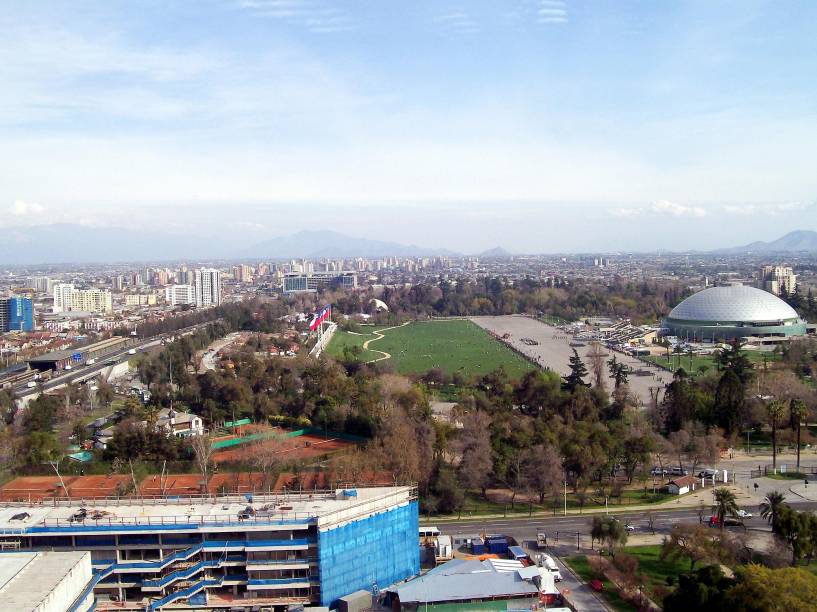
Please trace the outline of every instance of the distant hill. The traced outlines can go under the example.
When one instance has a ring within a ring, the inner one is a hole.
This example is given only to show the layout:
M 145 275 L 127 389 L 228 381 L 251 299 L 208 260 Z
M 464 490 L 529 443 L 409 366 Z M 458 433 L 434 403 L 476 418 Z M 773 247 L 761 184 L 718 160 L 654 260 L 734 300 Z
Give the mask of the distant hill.
M 479 257 L 484 258 L 505 258 L 513 256 L 508 250 L 498 246 L 491 249 L 484 251 L 479 254 Z
M 390 256 L 453 256 L 458 254 L 448 250 L 428 248 L 385 241 L 353 237 L 333 231 L 325 230 L 315 230 L 311 231 L 303 231 L 290 235 L 270 239 L 254 245 L 241 255 L 245 257 L 272 258 L 369 257 Z
M 810 230 L 799 230 L 790 232 L 776 240 L 768 242 L 758 241 L 742 246 L 720 249 L 711 252 L 715 253 L 729 254 L 750 253 L 777 253 L 800 252 L 817 252 L 817 232 Z

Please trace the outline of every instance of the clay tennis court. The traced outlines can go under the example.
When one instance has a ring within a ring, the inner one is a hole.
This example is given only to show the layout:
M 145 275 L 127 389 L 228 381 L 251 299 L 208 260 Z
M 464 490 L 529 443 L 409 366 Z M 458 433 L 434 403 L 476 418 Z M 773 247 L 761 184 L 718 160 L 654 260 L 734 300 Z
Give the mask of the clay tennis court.
M 217 463 L 252 461 L 253 455 L 270 452 L 279 456 L 281 461 L 285 461 L 318 457 L 345 449 L 353 445 L 352 442 L 336 438 L 326 438 L 322 436 L 313 434 L 305 434 L 294 438 L 279 439 L 275 438 L 258 442 L 252 442 L 236 447 L 214 453 L 213 461 Z
M 211 494 L 230 494 L 260 491 L 266 488 L 264 484 L 264 475 L 257 472 L 243 472 L 241 473 L 216 473 L 209 478 L 207 490 Z M 179 496 L 200 494 L 201 474 L 171 474 L 164 476 L 164 495 Z M 159 475 L 152 475 L 144 479 L 140 485 L 140 494 L 146 496 L 161 496 L 163 493 Z
M 0 501 L 40 501 L 46 498 L 59 497 L 66 497 L 66 492 L 62 492 L 58 476 L 30 476 L 18 477 L 0 487 Z M 131 481 L 130 475 L 92 475 L 90 476 L 62 476 L 67 490 L 67 496 L 78 499 L 85 498 L 117 496 L 117 492 L 127 488 Z

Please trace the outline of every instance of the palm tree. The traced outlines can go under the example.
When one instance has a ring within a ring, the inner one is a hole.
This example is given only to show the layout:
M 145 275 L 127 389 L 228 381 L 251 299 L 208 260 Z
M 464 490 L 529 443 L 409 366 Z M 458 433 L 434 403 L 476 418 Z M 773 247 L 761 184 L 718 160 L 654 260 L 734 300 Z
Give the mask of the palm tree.
M 800 461 L 801 431 L 802 421 L 807 418 L 808 410 L 806 404 L 801 399 L 795 398 L 790 401 L 790 410 L 792 425 L 796 428 L 797 436 L 797 448 L 796 471 L 800 473 Z
M 718 519 L 719 529 L 723 529 L 726 516 L 736 516 L 739 509 L 736 502 L 735 494 L 729 489 L 725 487 L 722 487 L 714 490 L 714 501 L 713 508 Z
M 777 450 L 776 441 L 777 427 L 783 416 L 785 409 L 784 405 L 782 402 L 775 400 L 766 405 L 766 409 L 770 425 L 772 429 L 773 468 L 776 473 L 776 454 Z
M 766 497 L 759 507 L 761 516 L 766 519 L 772 525 L 773 531 L 776 526 L 777 520 L 783 507 L 785 506 L 785 495 L 782 493 L 777 491 L 773 491 L 768 493 Z

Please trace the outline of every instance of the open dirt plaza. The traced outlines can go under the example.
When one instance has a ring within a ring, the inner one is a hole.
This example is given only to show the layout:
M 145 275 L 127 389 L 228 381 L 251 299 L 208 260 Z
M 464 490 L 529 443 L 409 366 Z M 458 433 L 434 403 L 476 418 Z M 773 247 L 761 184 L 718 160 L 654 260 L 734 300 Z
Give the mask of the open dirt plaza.
M 572 355 L 573 349 L 570 344 L 573 340 L 572 336 L 559 329 L 532 318 L 519 315 L 489 317 L 471 317 L 472 321 L 484 329 L 501 337 L 505 334 L 510 334 L 506 341 L 517 350 L 533 359 L 539 365 L 550 369 L 562 375 L 569 373 L 569 359 Z M 631 390 L 641 401 L 644 406 L 650 405 L 650 387 L 660 387 L 662 393 L 664 385 L 671 381 L 671 374 L 662 369 L 621 353 L 614 353 L 604 347 L 605 352 L 610 354 L 604 359 L 609 360 L 614 355 L 619 362 L 624 362 L 634 370 L 648 370 L 652 373 L 647 376 L 630 375 L 628 382 Z M 590 371 L 590 362 L 587 355 L 591 347 L 589 343 L 584 347 L 576 347 L 577 351 Z M 529 345 L 522 342 L 523 337 L 539 342 L 535 345 Z M 613 379 L 608 377 L 608 390 L 613 390 Z

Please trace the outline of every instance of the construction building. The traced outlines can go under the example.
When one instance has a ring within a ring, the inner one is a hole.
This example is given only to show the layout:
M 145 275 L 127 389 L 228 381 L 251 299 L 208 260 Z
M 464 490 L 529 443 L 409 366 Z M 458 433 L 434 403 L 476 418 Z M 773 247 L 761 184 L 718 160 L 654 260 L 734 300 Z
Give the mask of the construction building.
M 43 504 L 4 502 L 0 507 L 0 545 L 28 551 L 57 551 L 90 550 L 94 574 L 92 584 L 98 610 L 157 610 L 166 606 L 186 606 L 197 609 L 228 610 L 242 607 L 263 610 L 279 606 L 319 605 L 336 607 L 341 597 L 363 589 L 375 594 L 397 582 L 419 574 L 418 505 L 415 486 L 388 486 L 276 495 L 256 494 L 125 499 L 55 499 Z

